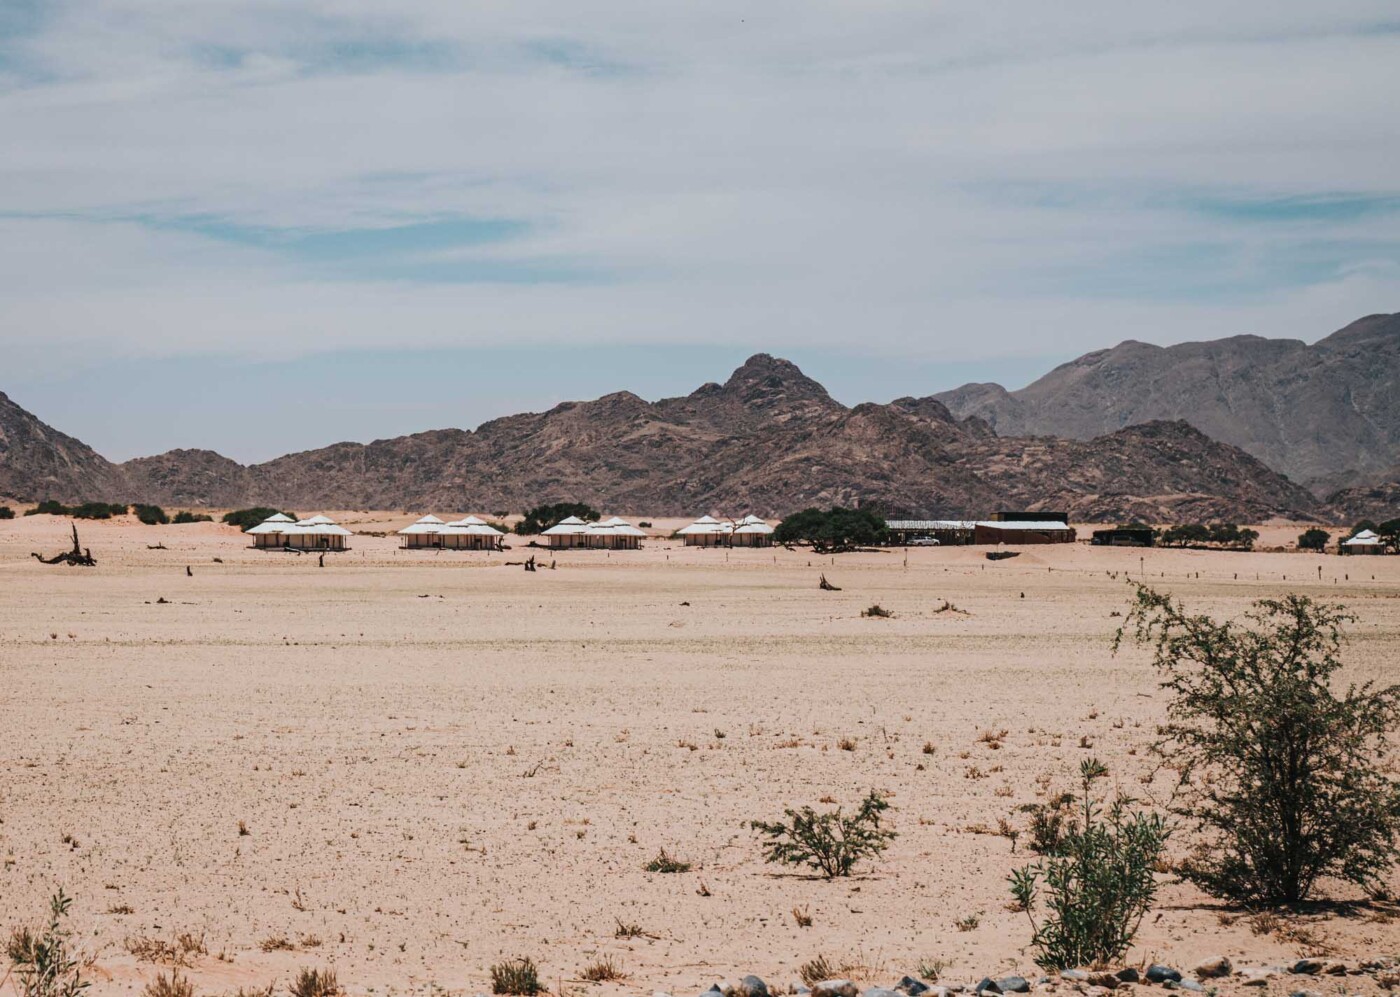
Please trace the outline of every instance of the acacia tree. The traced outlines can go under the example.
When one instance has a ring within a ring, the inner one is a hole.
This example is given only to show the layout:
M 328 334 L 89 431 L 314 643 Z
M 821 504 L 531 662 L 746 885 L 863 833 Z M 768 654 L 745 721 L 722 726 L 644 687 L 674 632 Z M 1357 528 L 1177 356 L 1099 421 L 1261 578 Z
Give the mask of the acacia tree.
M 1381 892 L 1383 874 L 1394 864 L 1400 831 L 1400 785 L 1386 773 L 1389 738 L 1400 719 L 1400 686 L 1350 685 L 1338 692 L 1333 679 L 1341 664 L 1342 626 L 1354 618 L 1338 608 L 1293 593 L 1280 600 L 1260 600 L 1243 620 L 1219 622 L 1209 616 L 1188 614 L 1179 601 L 1141 585 L 1114 640 L 1115 651 L 1125 639 L 1152 648 L 1163 686 L 1172 696 L 1157 752 L 1180 774 L 1172 809 L 1205 836 L 1183 873 L 1210 894 L 1242 902 L 1289 903 L 1310 898 L 1324 876 L 1350 882 L 1374 894 Z
M 1305 530 L 1298 538 L 1297 545 L 1300 550 L 1323 551 L 1331 537 L 1329 532 L 1315 527 Z

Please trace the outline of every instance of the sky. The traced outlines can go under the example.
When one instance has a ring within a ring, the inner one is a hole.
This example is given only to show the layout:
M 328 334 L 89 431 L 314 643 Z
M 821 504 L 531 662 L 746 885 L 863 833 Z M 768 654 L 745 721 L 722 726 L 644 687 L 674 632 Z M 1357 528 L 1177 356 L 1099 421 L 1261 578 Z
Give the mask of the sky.
M 0 392 L 113 459 L 204 446 L 248 462 L 326 444 L 459 425 L 623 389 L 656 399 L 719 380 L 755 351 L 788 357 L 846 403 L 925 394 L 984 379 L 1018 388 L 1061 361 L 1129 339 L 1165 344 L 1247 333 L 1315 341 L 1363 314 L 1400 311 L 1400 156 L 1400 7 L 1386 2 L 937 2 L 562 2 L 441 0 L 0 0 Z

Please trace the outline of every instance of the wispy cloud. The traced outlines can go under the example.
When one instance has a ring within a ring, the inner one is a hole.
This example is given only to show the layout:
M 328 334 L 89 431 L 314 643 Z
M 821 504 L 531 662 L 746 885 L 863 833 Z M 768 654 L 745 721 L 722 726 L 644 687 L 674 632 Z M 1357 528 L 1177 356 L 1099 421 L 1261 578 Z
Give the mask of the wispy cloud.
M 18 374 L 77 358 L 382 349 L 392 329 L 422 348 L 476 348 L 504 337 L 524 344 L 723 344 L 737 350 L 801 348 L 964 361 L 1091 349 L 1128 336 L 1161 342 L 1250 331 L 1314 338 L 1364 312 L 1397 308 L 1400 133 L 1392 125 L 1400 24 L 1391 3 L 1084 4 L 735 2 L 682 5 L 230 0 L 63 0 L 42 4 L 20 0 L 0 6 L 0 340 Z

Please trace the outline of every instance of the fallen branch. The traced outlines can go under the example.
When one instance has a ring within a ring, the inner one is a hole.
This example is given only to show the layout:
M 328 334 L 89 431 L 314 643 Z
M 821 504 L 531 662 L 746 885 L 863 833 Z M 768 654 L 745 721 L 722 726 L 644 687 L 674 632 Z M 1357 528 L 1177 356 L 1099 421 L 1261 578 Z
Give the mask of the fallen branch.
M 47 559 L 37 552 L 30 555 L 44 564 L 51 565 L 61 563 L 65 563 L 71 566 L 96 566 L 96 562 L 87 548 L 81 548 L 75 522 L 72 526 L 73 549 Z
M 826 591 L 841 591 L 841 589 L 831 584 L 825 577 L 824 573 L 820 575 L 819 585 L 819 589 Z

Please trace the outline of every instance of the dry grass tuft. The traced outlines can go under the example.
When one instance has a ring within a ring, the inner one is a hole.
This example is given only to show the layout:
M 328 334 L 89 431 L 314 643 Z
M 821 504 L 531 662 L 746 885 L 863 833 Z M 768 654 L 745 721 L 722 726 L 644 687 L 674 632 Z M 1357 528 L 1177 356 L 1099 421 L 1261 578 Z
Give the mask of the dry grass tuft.
M 334 997 L 342 992 L 334 971 L 329 969 L 324 970 L 301 968 L 289 989 L 292 997 Z
M 163 973 L 158 974 L 152 982 L 146 985 L 143 991 L 143 997 L 194 997 L 194 989 L 192 983 L 186 978 L 180 976 L 177 970 L 172 970 L 169 978 Z
M 677 859 L 669 854 L 664 847 L 659 850 L 658 855 L 644 866 L 644 870 L 648 872 L 669 874 L 676 873 L 685 873 L 692 869 L 691 863 Z
M 589 982 L 600 983 L 625 979 L 627 975 L 620 963 L 615 962 L 611 955 L 605 955 L 580 971 L 580 979 Z
M 492 965 L 490 969 L 492 981 L 492 993 L 500 995 L 516 995 L 516 997 L 533 997 L 543 991 L 538 976 L 538 972 L 532 959 L 526 955 L 515 959 Z

